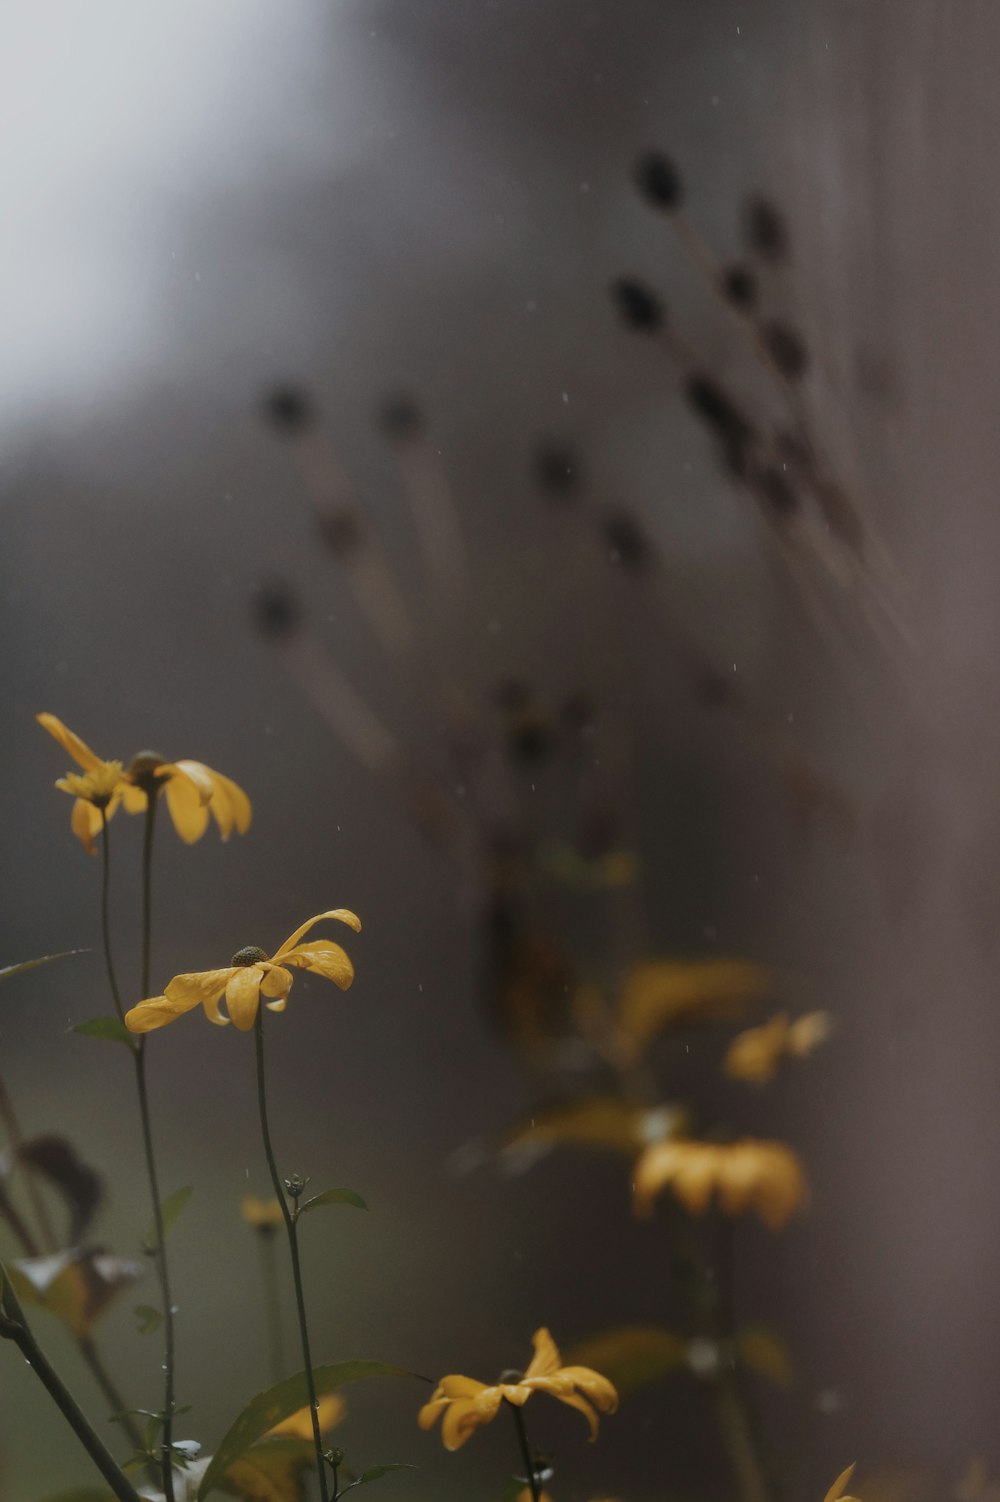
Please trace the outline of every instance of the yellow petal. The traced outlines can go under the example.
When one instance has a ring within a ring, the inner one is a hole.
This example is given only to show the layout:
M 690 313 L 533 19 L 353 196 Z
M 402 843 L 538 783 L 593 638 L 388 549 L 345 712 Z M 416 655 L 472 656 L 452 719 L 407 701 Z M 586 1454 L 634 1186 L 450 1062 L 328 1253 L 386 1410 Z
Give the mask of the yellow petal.
M 78 799 L 74 802 L 71 814 L 71 831 L 82 844 L 89 854 L 95 854 L 94 835 L 100 831 L 101 827 L 100 813 L 93 805 L 82 799 Z M 94 814 L 98 820 L 96 830 L 93 821 Z
M 746 1030 L 733 1039 L 723 1060 L 723 1070 L 727 1075 L 759 1084 L 768 1082 L 777 1071 L 779 1061 L 789 1042 L 789 1029 L 787 1015 L 779 1014 L 763 1025 Z
M 612 1382 L 594 1369 L 582 1366 L 568 1366 L 560 1369 L 559 1375 L 568 1380 L 601 1412 L 610 1413 L 617 1411 L 619 1399 L 617 1390 Z
M 582 1412 L 587 1419 L 590 1431 L 589 1436 L 591 1441 L 596 1439 L 599 1429 L 599 1423 L 597 1414 L 589 1401 L 582 1396 L 571 1391 L 563 1392 L 552 1391 L 551 1395 L 565 1404 Z
M 824 1502 L 837 1502 L 852 1477 L 856 1465 L 856 1461 L 846 1468 L 837 1478 L 824 1498 Z
M 59 743 L 78 765 L 88 772 L 100 765 L 101 759 L 76 735 L 55 716 L 46 712 L 36 715 L 37 720 Z
M 444 1377 L 439 1384 L 432 1399 L 445 1398 L 450 1401 L 460 1398 L 469 1398 L 479 1396 L 488 1389 L 488 1384 L 457 1374 L 451 1374 Z
M 435 1397 L 422 1406 L 418 1413 L 418 1425 L 425 1430 L 430 1429 L 444 1410 L 448 1407 L 451 1400 L 441 1397 Z
M 446 1449 L 453 1452 L 465 1444 L 477 1427 L 489 1422 L 496 1416 L 502 1397 L 499 1388 L 486 1388 L 479 1396 L 467 1399 L 459 1399 L 450 1403 L 442 1418 L 442 1440 Z
M 342 989 L 347 990 L 354 980 L 354 967 L 346 952 L 338 945 L 329 941 L 315 941 L 311 944 L 298 946 L 281 955 L 284 964 L 308 970 L 321 975 L 333 981 Z
M 145 813 L 148 801 L 146 792 L 133 784 L 125 781 L 122 791 L 123 802 L 126 810 L 130 815 Z
M 259 965 L 252 965 L 236 968 L 232 973 L 226 987 L 226 1003 L 230 1018 L 240 1031 L 248 1031 L 253 1028 L 259 1007 L 259 996 L 263 972 Z
M 345 909 L 336 909 L 323 912 L 315 916 L 300 926 L 282 945 L 271 957 L 275 961 L 283 959 L 287 952 L 293 948 L 307 931 L 316 924 L 326 919 L 336 920 L 345 923 L 357 932 L 361 932 L 361 921 L 352 911 Z
M 165 777 L 170 781 L 177 779 L 185 780 L 197 791 L 200 803 L 207 805 L 210 801 L 214 790 L 211 770 L 199 762 L 188 760 L 182 760 L 174 762 L 161 764 L 157 769 L 158 775 Z
M 263 972 L 263 978 L 261 984 L 261 992 L 265 997 L 280 998 L 287 996 L 293 981 L 293 974 L 282 966 L 262 961 L 260 967 Z
M 313 1438 L 312 1419 L 310 1410 L 307 1405 L 267 1431 L 270 1436 L 296 1438 L 309 1441 Z M 329 1393 L 318 1397 L 317 1404 L 320 1432 L 324 1433 L 340 1422 L 346 1410 L 346 1402 L 336 1393 Z
M 165 794 L 171 819 L 178 834 L 185 843 L 194 844 L 204 835 L 209 819 L 208 809 L 197 785 L 184 774 L 174 775 L 167 780 Z
M 549 1330 L 543 1326 L 535 1332 L 532 1338 L 534 1353 L 532 1360 L 524 1375 L 524 1381 L 553 1373 L 560 1367 L 561 1357 Z
M 193 1000 L 169 999 L 166 995 L 143 1000 L 125 1014 L 125 1022 L 128 1029 L 135 1033 L 144 1034 L 165 1026 L 197 1005 L 197 997 Z
M 183 973 L 173 977 L 164 990 L 164 994 L 168 999 L 186 1003 L 191 1006 L 208 1002 L 221 997 L 231 976 L 235 974 L 240 967 L 229 966 L 225 968 L 203 972 Z
M 789 1028 L 788 1051 L 798 1057 L 806 1057 L 820 1044 L 828 1040 L 833 1029 L 833 1020 L 829 1013 L 819 1011 L 806 1014 L 798 1018 Z
M 250 826 L 252 815 L 252 806 L 245 792 L 232 780 L 207 768 L 212 780 L 213 791 L 209 806 L 218 825 L 223 841 L 228 838 L 234 827 L 240 835 L 245 834 Z

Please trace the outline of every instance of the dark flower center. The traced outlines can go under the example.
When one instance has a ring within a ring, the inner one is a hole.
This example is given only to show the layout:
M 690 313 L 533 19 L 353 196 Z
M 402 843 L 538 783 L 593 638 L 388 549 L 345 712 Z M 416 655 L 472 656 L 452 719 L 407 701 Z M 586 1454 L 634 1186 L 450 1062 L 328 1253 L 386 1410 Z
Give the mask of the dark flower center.
M 513 1385 L 518 1383 L 522 1380 L 524 1375 L 523 1371 L 515 1369 L 505 1369 L 500 1375 L 498 1381 L 498 1385 Z
M 257 946 L 246 946 L 235 953 L 231 959 L 231 965 L 239 967 L 246 967 L 268 959 L 267 953 L 261 948 Z

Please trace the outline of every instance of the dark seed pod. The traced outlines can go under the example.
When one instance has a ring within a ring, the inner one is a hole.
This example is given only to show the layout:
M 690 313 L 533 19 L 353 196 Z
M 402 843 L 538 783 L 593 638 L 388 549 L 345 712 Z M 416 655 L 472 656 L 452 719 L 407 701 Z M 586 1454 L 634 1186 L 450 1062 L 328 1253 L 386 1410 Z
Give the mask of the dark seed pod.
M 761 195 L 754 195 L 747 199 L 744 210 L 744 232 L 748 248 L 763 261 L 776 264 L 789 260 L 790 244 L 784 217 L 772 201 Z
M 718 382 L 711 377 L 700 373 L 694 373 L 687 379 L 684 389 L 685 400 L 699 418 L 721 439 L 728 444 L 735 445 L 742 449 L 756 438 L 756 429 Z
M 357 512 L 348 506 L 320 513 L 317 517 L 317 524 L 323 539 L 336 557 L 343 557 L 357 551 L 363 540 L 363 525 Z
M 761 337 L 773 361 L 782 374 L 790 380 L 800 379 L 808 368 L 809 358 L 805 344 L 794 328 L 778 320 L 770 320 L 761 326 Z
M 750 309 L 756 304 L 758 290 L 756 278 L 750 269 L 741 264 L 734 264 L 723 271 L 721 285 L 724 295 L 733 305 L 742 309 Z
M 796 513 L 800 504 L 799 497 L 794 487 L 783 472 L 772 464 L 762 468 L 755 478 L 755 483 L 759 494 L 770 510 L 781 520 L 786 520 Z
M 679 208 L 683 197 L 683 187 L 679 172 L 671 159 L 660 152 L 651 150 L 642 153 L 637 159 L 633 169 L 633 179 L 641 195 L 654 207 L 669 212 Z
M 297 434 L 309 428 L 315 420 L 315 409 L 307 393 L 301 388 L 290 386 L 275 386 L 261 398 L 260 409 L 263 419 L 276 430 L 287 436 Z
M 630 572 L 641 572 L 653 561 L 647 538 L 634 518 L 626 512 L 617 512 L 606 515 L 601 522 L 601 532 L 616 562 Z
M 626 325 L 636 330 L 647 332 L 655 332 L 665 324 L 665 310 L 660 300 L 641 283 L 633 278 L 621 277 L 612 284 L 611 291 L 621 318 Z
M 298 629 L 301 619 L 301 611 L 296 597 L 290 588 L 282 582 L 276 581 L 260 587 L 251 600 L 252 619 L 257 630 L 266 638 L 277 641 L 285 640 Z
M 397 393 L 388 398 L 382 405 L 379 415 L 379 424 L 386 437 L 394 442 L 403 442 L 413 439 L 424 432 L 426 426 L 423 414 L 415 402 L 406 393 Z
M 538 485 L 554 502 L 565 504 L 575 496 L 580 487 L 580 471 L 575 453 L 570 449 L 554 443 L 543 443 L 537 447 L 534 457 L 534 472 Z

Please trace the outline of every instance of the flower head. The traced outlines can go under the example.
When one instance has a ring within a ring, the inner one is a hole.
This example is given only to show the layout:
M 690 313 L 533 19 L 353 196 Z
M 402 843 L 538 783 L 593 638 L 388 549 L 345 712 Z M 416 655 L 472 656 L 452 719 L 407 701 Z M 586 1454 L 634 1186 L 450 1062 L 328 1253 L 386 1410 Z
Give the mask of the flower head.
M 210 1021 L 222 1026 L 231 1020 L 242 1032 L 253 1029 L 262 996 L 269 1010 L 284 1011 L 295 969 L 305 969 L 324 976 L 346 991 L 354 979 L 354 968 L 344 949 L 333 941 L 318 939 L 299 942 L 311 927 L 326 918 L 343 922 L 359 933 L 362 924 L 355 914 L 343 908 L 320 913 L 301 925 L 271 956 L 257 946 L 249 946 L 234 954 L 228 967 L 174 976 L 161 996 L 145 999 L 129 1010 L 125 1018 L 126 1026 L 134 1033 L 146 1033 L 164 1026 L 201 1003 Z M 224 995 L 228 1007 L 228 1018 L 218 1010 Z
M 428 1429 L 442 1416 L 442 1439 L 446 1449 L 455 1450 L 464 1445 L 476 1428 L 493 1420 L 504 1401 L 521 1408 L 535 1391 L 543 1391 L 583 1413 L 588 1420 L 591 1440 L 598 1432 L 598 1412 L 611 1413 L 618 1407 L 618 1393 L 609 1380 L 590 1368 L 581 1366 L 562 1367 L 559 1352 L 548 1330 L 542 1327 L 533 1335 L 534 1357 L 525 1373 L 504 1373 L 500 1382 L 491 1386 L 461 1375 L 449 1375 L 442 1379 L 429 1402 L 421 1408 L 418 1419 L 421 1428 Z
M 668 1140 L 653 1144 L 639 1157 L 634 1170 L 634 1201 L 637 1213 L 648 1217 L 658 1194 L 667 1187 L 692 1215 L 704 1214 L 715 1194 L 724 1213 L 732 1216 L 751 1209 L 772 1230 L 780 1229 L 797 1209 L 805 1205 L 807 1185 L 800 1159 L 785 1143 L 747 1138 L 726 1144 L 686 1140 Z
M 246 794 L 235 782 L 201 763 L 189 760 L 169 762 L 154 752 L 139 752 L 126 767 L 121 761 L 104 761 L 55 716 L 44 712 L 36 717 L 82 770 L 83 774 L 69 773 L 55 785 L 75 797 L 70 827 L 89 853 L 94 851 L 94 837 L 122 802 L 129 813 L 144 813 L 149 801 L 163 790 L 173 825 L 185 843 L 194 843 L 204 835 L 211 814 L 225 840 L 235 828 L 242 835 L 249 827 L 253 810 Z

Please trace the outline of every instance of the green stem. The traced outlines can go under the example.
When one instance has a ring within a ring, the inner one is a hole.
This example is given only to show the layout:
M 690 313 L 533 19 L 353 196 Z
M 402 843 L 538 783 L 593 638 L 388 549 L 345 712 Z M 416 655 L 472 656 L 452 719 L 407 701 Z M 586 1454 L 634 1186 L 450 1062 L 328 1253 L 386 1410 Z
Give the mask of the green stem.
M 541 1494 L 541 1488 L 527 1438 L 526 1428 L 521 1407 L 511 1403 L 505 1397 L 504 1401 L 512 1412 L 528 1483 L 531 1492 L 532 1502 L 540 1502 Z
M 264 1226 L 256 1232 L 259 1243 L 264 1300 L 267 1319 L 267 1343 L 269 1363 L 272 1383 L 280 1382 L 285 1370 L 283 1346 L 282 1325 L 275 1251 L 275 1237 L 276 1227 Z
M 142 1502 L 138 1494 L 92 1427 L 67 1388 L 50 1364 L 27 1325 L 13 1290 L 5 1279 L 0 1302 L 0 1338 L 13 1341 L 59 1408 L 119 1502 Z
M 78 1336 L 77 1345 L 82 1357 L 109 1407 L 112 1414 L 116 1416 L 134 1449 L 140 1451 L 145 1448 L 142 1433 L 135 1418 L 128 1410 L 127 1402 L 117 1388 L 100 1355 L 93 1338 L 89 1336 Z
M 110 911 L 109 900 L 110 878 L 110 858 L 109 825 L 106 808 L 101 805 L 100 810 L 102 825 L 102 876 L 101 909 L 102 941 L 108 980 L 116 1011 L 120 1021 L 124 1022 L 124 1010 L 113 961 L 110 934 Z
M 297 1235 L 297 1210 L 294 1214 L 289 1210 L 286 1194 L 277 1167 L 270 1137 L 267 1112 L 263 1037 L 263 1007 L 259 1007 L 255 1023 L 255 1033 L 258 1105 L 264 1150 L 275 1193 L 280 1203 L 288 1237 L 302 1350 L 320 1487 L 321 1502 L 330 1502 L 310 1350 Z
M 145 1066 L 146 1035 L 142 1035 L 134 1054 L 145 1158 L 153 1209 L 154 1232 L 156 1239 L 155 1257 L 163 1307 L 165 1349 L 164 1366 L 164 1415 L 161 1446 L 162 1474 L 165 1502 L 175 1502 L 172 1457 L 174 1400 L 175 1342 L 173 1310 L 158 1177 L 153 1144 Z M 151 947 L 151 895 L 153 842 L 158 796 L 156 786 L 146 787 L 147 804 L 145 817 L 142 862 L 141 990 L 144 998 L 150 994 Z

